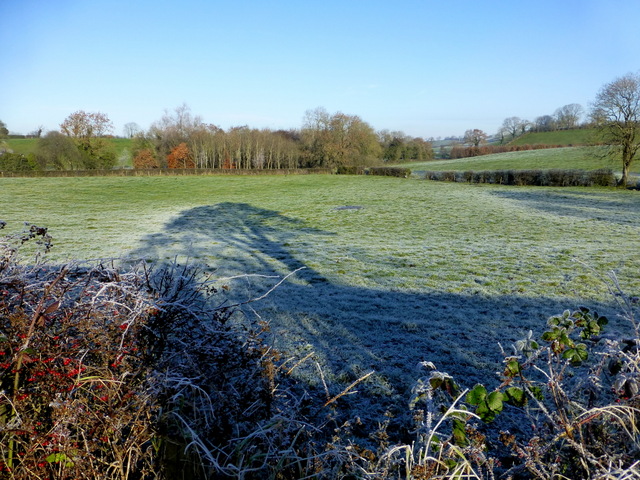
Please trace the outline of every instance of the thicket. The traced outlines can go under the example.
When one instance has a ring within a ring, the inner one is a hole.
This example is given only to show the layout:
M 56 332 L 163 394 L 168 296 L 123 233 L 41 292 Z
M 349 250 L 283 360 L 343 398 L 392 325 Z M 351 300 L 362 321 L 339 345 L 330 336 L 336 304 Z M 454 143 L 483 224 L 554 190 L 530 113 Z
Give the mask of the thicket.
M 124 269 L 105 264 L 52 266 L 40 261 L 53 242 L 46 228 L 27 224 L 21 234 L 0 237 L 0 477 L 15 479 L 90 479 L 343 478 L 635 478 L 640 474 L 640 331 L 635 315 L 639 299 L 625 296 L 613 277 L 607 282 L 628 326 L 626 335 L 606 333 L 608 319 L 584 307 L 549 318 L 546 330 L 539 338 L 531 334 L 503 351 L 504 361 L 498 384 L 463 387 L 431 363 L 423 361 L 427 373 L 417 380 L 407 401 L 407 422 L 389 415 L 373 426 L 360 422 L 358 412 L 349 412 L 348 394 L 371 373 L 338 390 L 327 384 L 320 369 L 320 391 L 294 382 L 289 375 L 314 356 L 297 359 L 272 349 L 264 339 L 270 325 L 248 306 L 269 294 L 276 294 L 281 278 L 268 293 L 242 304 L 228 304 L 211 279 L 192 267 L 173 264 L 150 268 L 144 263 Z
M 465 183 L 484 183 L 523 186 L 583 186 L 587 187 L 594 186 L 615 186 L 617 182 L 613 171 L 609 169 L 602 169 L 590 171 L 579 170 L 552 169 L 548 170 L 505 170 L 483 171 L 425 171 L 425 178 L 429 180 Z

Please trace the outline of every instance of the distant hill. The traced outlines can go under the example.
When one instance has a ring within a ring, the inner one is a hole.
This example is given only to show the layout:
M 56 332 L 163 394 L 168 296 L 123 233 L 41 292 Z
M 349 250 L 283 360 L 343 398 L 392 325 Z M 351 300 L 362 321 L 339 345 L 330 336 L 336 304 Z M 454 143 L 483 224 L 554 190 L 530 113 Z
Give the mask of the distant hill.
M 589 145 L 597 142 L 597 133 L 595 129 L 574 129 L 572 130 L 562 130 L 546 132 L 529 132 L 519 137 L 508 143 L 511 145 L 553 145 L 570 146 Z
M 450 160 L 439 160 L 427 162 L 406 163 L 398 166 L 411 168 L 414 173 L 424 170 L 439 171 L 491 170 L 552 169 L 571 169 L 594 170 L 602 168 L 609 168 L 616 172 L 621 170 L 620 160 L 605 156 L 602 147 L 564 147 L 558 148 L 513 152 Z M 632 172 L 640 174 L 640 161 L 632 164 Z

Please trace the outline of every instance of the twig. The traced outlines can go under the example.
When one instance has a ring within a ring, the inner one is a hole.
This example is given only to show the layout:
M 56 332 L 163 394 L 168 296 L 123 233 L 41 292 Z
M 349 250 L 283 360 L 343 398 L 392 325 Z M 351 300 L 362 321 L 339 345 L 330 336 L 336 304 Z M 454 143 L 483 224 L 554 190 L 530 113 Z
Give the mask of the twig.
M 358 379 L 351 384 L 347 387 L 339 394 L 327 401 L 323 406 L 325 407 L 332 403 L 336 401 L 343 396 L 348 394 L 349 391 L 358 384 L 360 383 L 370 376 L 376 372 L 372 371 L 371 371 Z

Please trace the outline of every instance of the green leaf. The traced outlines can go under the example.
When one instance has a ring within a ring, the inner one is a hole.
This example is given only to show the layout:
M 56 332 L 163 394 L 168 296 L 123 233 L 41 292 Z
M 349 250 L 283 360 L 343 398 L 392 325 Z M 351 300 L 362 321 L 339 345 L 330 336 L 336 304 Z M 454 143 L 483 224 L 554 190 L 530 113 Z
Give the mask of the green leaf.
M 521 366 L 520 364 L 517 360 L 513 359 L 515 360 L 510 360 L 507 364 L 505 370 L 504 375 L 508 377 L 513 377 L 521 373 Z
M 466 422 L 456 419 L 453 420 L 452 432 L 453 436 L 454 444 L 462 447 L 467 446 L 469 443 L 466 433 Z
M 574 346 L 574 342 L 569 338 L 566 332 L 567 331 L 562 331 L 561 336 L 560 334 L 559 342 L 564 345 L 571 348 Z
M 585 344 L 578 344 L 575 348 L 571 348 L 567 350 L 563 353 L 562 357 L 569 360 L 574 366 L 579 366 L 582 362 L 587 360 L 588 356 L 588 352 Z
M 517 387 L 511 387 L 506 389 L 505 393 L 507 398 L 507 402 L 513 405 L 519 407 L 524 407 L 527 403 L 527 398 L 524 391 Z
M 71 467 L 75 464 L 74 463 L 68 456 L 63 453 L 53 453 L 46 457 L 45 460 L 49 463 L 60 463 L 64 462 L 65 467 Z
M 486 401 L 490 409 L 494 412 L 498 413 L 502 411 L 503 407 L 503 400 L 504 396 L 500 391 L 495 391 L 489 394 Z
M 535 386 L 531 386 L 529 389 L 530 391 L 537 400 L 542 401 L 543 401 L 544 398 L 543 393 L 541 387 Z
M 466 402 L 472 405 L 478 405 L 484 400 L 487 395 L 486 389 L 482 384 L 477 384 L 473 389 L 469 391 L 466 397 Z
M 443 379 L 440 377 L 431 377 L 429 380 L 429 382 L 431 386 L 434 390 L 438 389 L 442 384 L 443 383 Z
M 561 333 L 561 329 L 554 328 L 553 330 L 544 332 L 541 338 L 545 341 L 551 341 L 555 340 L 559 337 Z
M 561 317 L 557 316 L 553 316 L 549 318 L 547 324 L 550 326 L 554 326 L 554 327 L 559 325 L 562 319 Z

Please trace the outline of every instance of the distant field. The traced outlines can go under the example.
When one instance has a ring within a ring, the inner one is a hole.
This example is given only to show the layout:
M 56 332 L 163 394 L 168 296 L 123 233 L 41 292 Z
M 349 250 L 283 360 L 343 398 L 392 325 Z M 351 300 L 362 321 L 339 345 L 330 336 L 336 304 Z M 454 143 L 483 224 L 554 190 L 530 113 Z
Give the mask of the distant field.
M 603 156 L 600 147 L 565 147 L 560 148 L 522 151 L 488 155 L 461 159 L 434 161 L 402 164 L 416 172 L 423 170 L 442 171 L 490 170 L 505 169 L 576 169 L 593 170 L 603 168 L 609 168 L 615 171 L 621 171 L 620 161 Z M 640 173 L 640 162 L 636 162 L 632 167 L 632 172 Z
M 34 138 L 30 138 L 26 139 L 6 139 L 5 141 L 8 145 L 11 150 L 15 153 L 24 154 L 35 153 L 38 139 Z
M 571 146 L 586 145 L 595 143 L 597 139 L 597 132 L 593 129 L 576 129 L 572 130 L 565 130 L 546 132 L 531 132 L 523 135 L 510 142 L 511 145 L 556 145 Z
M 300 358 L 313 350 L 316 360 L 327 369 L 327 379 L 346 383 L 372 368 L 376 373 L 350 402 L 371 402 L 372 409 L 384 409 L 389 402 L 406 405 L 408 391 L 418 374 L 416 364 L 428 359 L 470 387 L 478 380 L 490 381 L 500 367 L 498 341 L 505 346 L 531 329 L 540 334 L 549 315 L 586 303 L 614 316 L 616 311 L 599 275 L 614 269 L 629 294 L 640 294 L 640 259 L 634 252 L 640 251 L 640 194 L 612 189 L 517 187 L 448 184 L 411 179 L 324 175 L 320 176 L 69 178 L 32 179 L 0 178 L 0 217 L 14 233 L 25 220 L 49 227 L 55 240 L 52 259 L 115 257 L 146 258 L 153 262 L 179 259 L 208 264 L 231 301 L 263 294 L 278 278 L 299 268 L 304 268 L 264 301 L 251 305 L 271 325 L 275 345 Z M 308 382 L 318 381 L 313 363 L 297 373 Z

